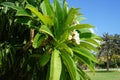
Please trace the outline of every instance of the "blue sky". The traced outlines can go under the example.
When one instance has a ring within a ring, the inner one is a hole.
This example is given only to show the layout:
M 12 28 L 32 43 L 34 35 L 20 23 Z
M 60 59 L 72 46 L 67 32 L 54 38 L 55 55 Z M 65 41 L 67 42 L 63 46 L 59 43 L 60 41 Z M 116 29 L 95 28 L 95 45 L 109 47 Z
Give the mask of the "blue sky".
M 97 34 L 102 36 L 104 32 L 105 33 L 109 32 L 107 33 L 111 34 L 120 34 L 120 0 L 67 0 L 69 7 L 72 7 L 81 8 L 80 11 L 84 16 L 86 18 L 88 18 L 82 22 L 85 23 L 89 23 L 95 26 L 96 28 L 94 30 L 96 34 L 97 32 Z

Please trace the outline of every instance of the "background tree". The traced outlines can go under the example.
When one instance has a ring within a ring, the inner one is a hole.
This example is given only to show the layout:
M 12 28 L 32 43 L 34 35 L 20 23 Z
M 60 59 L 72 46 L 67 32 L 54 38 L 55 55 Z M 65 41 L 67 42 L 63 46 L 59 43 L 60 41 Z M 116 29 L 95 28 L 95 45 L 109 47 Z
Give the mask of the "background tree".
M 107 33 L 105 34 L 104 34 L 102 38 L 103 39 L 103 43 L 102 41 L 101 45 L 102 43 L 100 53 L 99 55 L 106 57 L 107 69 L 108 72 L 109 70 L 110 60 L 112 59 L 113 55 L 115 55 L 119 54 L 120 49 L 119 44 L 120 44 L 119 41 L 120 37 L 119 39 L 119 35 L 115 34 L 116 35 L 110 35 Z
M 54 0 L 51 4 L 49 0 L 20 0 L 16 1 L 4 2 L 1 4 L 3 8 L 0 13 L 1 26 L 0 27 L 1 32 L 0 35 L 0 79 L 3 80 L 26 80 L 24 79 L 31 80 L 70 80 L 68 79 L 75 80 L 88 80 L 89 78 L 85 72 L 79 67 L 78 68 L 77 62 L 78 60 L 84 63 L 93 71 L 94 71 L 94 65 L 97 61 L 95 57 L 92 53 L 92 51 L 99 51 L 95 48 L 100 45 L 99 44 L 96 40 L 101 40 L 101 38 L 95 34 L 90 32 L 89 28 L 94 28 L 92 25 L 88 24 L 80 24 L 78 18 L 82 19 L 81 18 L 82 15 L 81 15 L 78 8 L 72 8 L 68 9 L 68 6 L 66 1 L 65 0 L 60 2 L 58 0 Z

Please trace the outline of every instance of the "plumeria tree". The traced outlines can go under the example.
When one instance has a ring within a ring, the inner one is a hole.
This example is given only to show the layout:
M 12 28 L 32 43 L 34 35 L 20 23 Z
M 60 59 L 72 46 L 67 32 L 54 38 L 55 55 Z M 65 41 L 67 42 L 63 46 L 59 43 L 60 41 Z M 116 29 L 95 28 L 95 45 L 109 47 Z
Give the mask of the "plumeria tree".
M 2 26 L 1 25 L 2 32 L 0 33 L 0 37 L 4 37 L 0 39 L 0 61 L 0 79 L 9 80 L 22 80 L 26 79 L 33 80 L 88 80 L 90 79 L 86 73 L 77 65 L 77 62 L 80 61 L 87 65 L 90 69 L 90 70 L 94 71 L 94 63 L 98 63 L 93 53 L 91 52 L 98 52 L 97 47 L 99 47 L 99 43 L 100 37 L 90 31 L 90 28 L 94 28 L 95 27 L 89 24 L 82 24 L 78 21 L 82 19 L 81 18 L 82 14 L 80 13 L 78 8 L 68 8 L 68 4 L 67 4 L 66 0 L 62 1 L 54 0 L 51 2 L 48 0 L 21 0 L 23 1 L 17 0 L 19 1 L 9 1 L 1 3 L 1 4 L 3 8 L 0 13 L 1 22 Z

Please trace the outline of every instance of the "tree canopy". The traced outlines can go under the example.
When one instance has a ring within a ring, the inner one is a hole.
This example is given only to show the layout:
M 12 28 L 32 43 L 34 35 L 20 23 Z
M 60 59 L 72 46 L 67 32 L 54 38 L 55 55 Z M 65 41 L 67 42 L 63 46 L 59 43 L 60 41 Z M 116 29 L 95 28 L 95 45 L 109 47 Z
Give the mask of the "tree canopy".
M 113 55 L 120 55 L 120 35 L 119 34 L 111 35 L 107 33 L 102 35 L 104 36 L 102 37 L 103 41 L 101 44 L 102 44 L 101 47 L 99 56 L 100 55 L 104 57 L 106 57 L 107 67 L 108 72 L 109 71 L 109 67 L 110 61 L 113 57 Z

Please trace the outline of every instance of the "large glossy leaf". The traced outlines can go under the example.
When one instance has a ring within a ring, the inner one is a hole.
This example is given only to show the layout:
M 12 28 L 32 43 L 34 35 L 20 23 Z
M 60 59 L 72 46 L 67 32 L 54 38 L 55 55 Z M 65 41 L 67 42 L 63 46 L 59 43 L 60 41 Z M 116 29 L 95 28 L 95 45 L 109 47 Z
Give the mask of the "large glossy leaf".
M 40 29 L 38 30 L 41 32 L 49 34 L 52 38 L 53 36 L 54 41 L 55 40 L 54 36 L 49 28 L 50 27 L 45 26 L 47 25 L 42 25 Z
M 45 14 L 52 16 L 54 15 L 52 7 L 50 4 L 49 0 L 44 0 L 42 4 L 41 5 L 42 11 L 46 13 Z
M 64 18 L 66 18 L 68 13 L 68 5 L 66 1 L 64 1 L 63 4 L 64 5 L 63 10 L 64 14 Z
M 96 57 L 95 59 L 95 55 L 94 57 L 93 55 L 90 51 L 85 48 L 81 47 L 74 47 L 72 48 L 74 52 L 78 53 L 86 57 L 94 62 L 97 62 Z
M 50 54 L 46 53 L 40 58 L 39 63 L 41 67 L 44 67 L 50 60 Z
M 49 24 L 47 25 L 52 25 L 53 23 L 49 16 L 46 16 L 42 14 L 42 13 L 38 11 L 38 9 L 33 6 L 29 4 L 27 4 L 26 7 L 28 9 L 36 15 L 45 25 Z
M 52 53 L 50 65 L 50 76 L 49 80 L 60 80 L 60 77 L 62 69 L 62 65 L 61 61 L 60 54 L 59 50 L 55 49 L 54 50 Z
M 100 41 L 98 41 L 95 39 L 86 39 L 88 40 L 84 40 L 91 43 L 99 47 L 100 47 Z
M 44 0 L 41 4 L 41 6 L 40 6 L 44 15 L 47 15 L 47 11 L 46 6 Z
M 85 72 L 80 68 L 76 70 L 78 71 L 80 78 L 80 80 L 91 80 L 90 77 L 85 73 L 87 72 Z
M 83 32 L 85 33 L 81 33 L 80 36 L 81 39 L 94 39 L 101 40 L 101 38 L 95 34 L 90 32 Z
M 27 16 L 31 18 L 32 18 L 32 16 L 28 14 L 28 13 L 25 9 L 21 8 L 18 10 L 17 11 L 16 16 Z
M 64 18 L 63 16 L 64 14 L 63 15 L 63 10 L 59 1 L 58 0 L 54 0 L 54 7 L 56 16 L 60 24 L 61 24 Z
M 73 52 L 71 48 L 64 43 L 63 43 L 59 45 L 59 48 L 64 50 L 69 54 L 71 54 L 69 55 L 73 57 Z
M 21 8 L 16 6 L 15 5 L 15 4 L 11 2 L 4 2 L 2 3 L 1 4 L 1 5 L 12 8 L 12 9 L 19 10 Z
M 81 33 L 80 39 L 81 38 L 91 38 L 92 37 L 92 33 L 91 32 L 87 32 L 85 33 Z
M 59 39 L 59 43 L 63 43 L 64 42 L 67 40 L 69 35 L 68 30 L 64 31 L 61 35 Z
M 13 9 L 17 10 L 16 16 L 27 16 L 31 17 L 26 11 L 26 10 L 21 7 L 15 5 L 14 3 L 10 2 L 4 2 L 1 4 L 7 7 L 9 7 Z
M 84 28 L 93 28 L 95 27 L 89 24 L 78 24 L 70 27 L 70 31 L 76 30 Z
M 43 40 L 45 40 L 45 36 L 40 34 L 41 33 L 37 33 L 35 36 L 35 37 L 33 41 L 33 46 L 34 48 L 38 48 L 42 43 Z
M 71 25 L 76 15 L 77 13 L 78 15 L 78 10 L 80 9 L 71 8 L 68 13 L 68 15 L 65 22 L 65 26 L 69 25 L 70 23 Z
M 66 68 L 64 64 L 62 64 L 62 70 L 60 80 L 67 80 L 68 76 L 67 78 L 68 75 L 66 71 Z
M 98 52 L 97 46 L 85 41 L 81 41 L 83 42 L 80 42 L 80 46 L 88 49 L 88 50 Z
M 76 68 L 76 64 L 75 63 L 69 54 L 62 52 L 61 54 L 63 62 L 67 69 L 67 70 L 69 73 L 71 80 L 79 80 L 77 79 L 78 77 Z
M 91 60 L 88 58 L 78 53 L 75 53 L 75 54 L 78 58 L 78 59 L 88 66 L 91 71 L 94 71 L 94 66 Z

